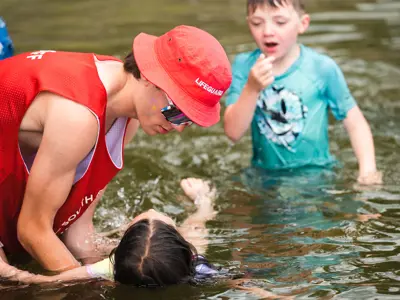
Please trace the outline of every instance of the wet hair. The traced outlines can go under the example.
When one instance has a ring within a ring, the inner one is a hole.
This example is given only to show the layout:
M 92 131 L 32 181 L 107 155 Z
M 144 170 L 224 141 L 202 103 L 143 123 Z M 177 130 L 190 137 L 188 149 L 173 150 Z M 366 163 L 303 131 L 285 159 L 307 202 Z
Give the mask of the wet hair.
M 133 74 L 133 75 L 136 79 L 140 79 L 140 71 L 138 67 L 134 56 L 133 51 L 131 51 L 124 59 L 124 70 L 129 73 Z
M 196 257 L 196 249 L 187 241 L 182 236 L 174 227 L 158 220 L 154 220 L 144 219 L 130 226 L 125 233 L 117 247 L 113 250 L 114 258 L 114 280 L 120 283 L 134 285 L 140 287 L 157 287 L 181 283 L 191 283 L 195 275 L 195 264 L 193 257 Z
M 305 0 L 247 0 L 247 15 L 254 13 L 256 9 L 260 6 L 267 5 L 271 7 L 277 8 L 278 6 L 286 4 L 292 4 L 295 9 L 300 13 L 304 13 L 305 9 Z

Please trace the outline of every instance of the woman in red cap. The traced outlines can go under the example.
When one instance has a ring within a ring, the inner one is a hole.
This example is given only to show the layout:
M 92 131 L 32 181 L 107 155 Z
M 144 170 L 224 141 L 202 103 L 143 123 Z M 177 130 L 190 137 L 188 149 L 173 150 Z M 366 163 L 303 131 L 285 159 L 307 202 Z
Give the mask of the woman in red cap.
M 172 130 L 181 131 L 192 122 L 205 127 L 218 123 L 220 112 L 220 98 L 230 85 L 231 79 L 230 63 L 221 45 L 213 36 L 198 28 L 187 26 L 179 26 L 159 37 L 141 33 L 134 40 L 132 53 L 127 56 L 123 62 L 113 57 L 87 53 L 71 53 L 55 51 L 39 51 L 21 54 L 0 62 L 0 259 L 7 263 L 6 254 L 26 251 L 47 270 L 59 272 L 80 266 L 78 259 L 85 263 L 94 262 L 88 258 L 98 257 L 104 254 L 101 249 L 96 249 L 92 219 L 95 207 L 105 187 L 123 166 L 123 148 L 134 136 L 139 126 L 149 135 L 164 134 Z

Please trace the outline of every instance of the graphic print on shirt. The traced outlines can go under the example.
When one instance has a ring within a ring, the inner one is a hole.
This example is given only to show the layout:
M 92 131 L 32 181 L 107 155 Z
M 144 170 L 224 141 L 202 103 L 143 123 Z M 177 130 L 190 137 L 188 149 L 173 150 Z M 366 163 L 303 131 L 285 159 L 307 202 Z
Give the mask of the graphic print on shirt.
M 303 103 L 302 99 L 297 95 L 283 87 L 271 86 L 273 87 L 264 90 L 258 95 L 255 117 L 257 125 L 261 133 L 269 140 L 278 145 L 282 145 L 291 152 L 295 152 L 293 148 L 291 147 L 303 130 L 305 125 L 305 120 L 307 116 L 308 109 Z

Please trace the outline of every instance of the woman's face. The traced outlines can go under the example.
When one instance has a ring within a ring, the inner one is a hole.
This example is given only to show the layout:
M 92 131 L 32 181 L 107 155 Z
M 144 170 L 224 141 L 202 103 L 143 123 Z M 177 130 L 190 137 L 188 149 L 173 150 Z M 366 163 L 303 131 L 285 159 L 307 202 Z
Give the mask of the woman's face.
M 158 220 L 163 222 L 176 228 L 176 224 L 171 218 L 164 214 L 156 211 L 153 209 L 151 209 L 147 211 L 142 213 L 134 218 L 130 224 L 131 225 L 132 225 L 140 221 L 145 219 L 154 220 Z
M 169 105 L 169 103 L 165 92 L 150 82 L 143 78 L 140 82 L 142 83 L 141 89 L 142 93 L 141 101 L 136 103 L 136 109 L 137 117 L 140 123 L 142 129 L 147 135 L 165 134 L 169 132 L 174 131 L 182 132 L 187 126 L 185 125 L 177 125 L 173 124 L 166 120 L 162 113 L 161 114 L 161 109 Z

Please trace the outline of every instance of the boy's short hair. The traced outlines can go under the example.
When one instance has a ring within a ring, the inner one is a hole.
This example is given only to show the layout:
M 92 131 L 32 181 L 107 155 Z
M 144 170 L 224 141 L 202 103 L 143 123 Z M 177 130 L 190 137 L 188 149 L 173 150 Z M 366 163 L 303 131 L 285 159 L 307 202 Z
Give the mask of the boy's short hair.
M 256 9 L 260 6 L 265 5 L 267 5 L 271 7 L 278 7 L 279 5 L 288 4 L 292 4 L 295 9 L 299 12 L 303 13 L 305 10 L 305 0 L 247 0 L 247 15 L 251 14 L 249 13 L 254 13 Z

